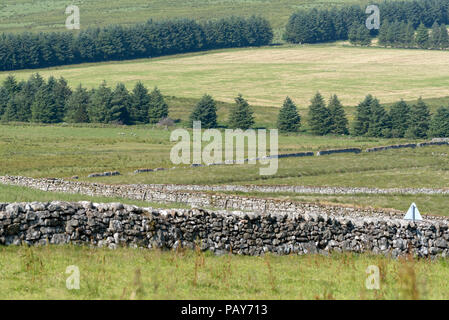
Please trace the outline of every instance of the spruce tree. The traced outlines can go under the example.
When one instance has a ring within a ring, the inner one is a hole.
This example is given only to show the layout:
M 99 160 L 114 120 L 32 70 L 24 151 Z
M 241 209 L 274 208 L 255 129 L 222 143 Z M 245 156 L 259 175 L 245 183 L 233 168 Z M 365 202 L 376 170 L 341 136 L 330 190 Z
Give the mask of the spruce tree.
M 111 109 L 111 105 L 112 93 L 111 89 L 107 86 L 104 80 L 101 85 L 96 89 L 91 92 L 91 98 L 88 110 L 88 115 L 91 122 L 96 123 L 107 123 L 109 120 L 109 110 Z
M 397 21 L 395 21 L 389 24 L 389 26 L 388 31 L 387 29 L 386 40 L 387 44 L 393 46 L 396 44 L 398 37 L 398 25 Z
M 129 114 L 130 96 L 128 91 L 123 83 L 118 83 L 115 89 L 112 94 L 111 101 L 111 105 L 108 114 L 108 122 L 118 124 L 129 124 Z
M 392 137 L 399 138 L 403 138 L 409 126 L 410 114 L 410 108 L 407 103 L 402 100 L 393 105 L 390 110 L 390 114 L 391 124 L 392 132 L 391 130 Z
M 2 86 L 0 86 L 0 120 L 5 110 L 7 105 L 9 101 L 9 96 L 7 90 Z
M 358 40 L 358 28 L 355 23 L 354 25 L 353 25 L 349 28 L 348 35 L 348 39 L 351 44 L 356 45 L 359 43 Z
M 229 127 L 237 129 L 238 128 L 244 130 L 249 129 L 254 123 L 254 118 L 253 113 L 254 113 L 252 109 L 246 100 L 245 100 L 240 93 L 235 99 L 236 105 L 231 111 L 229 118 Z
M 428 48 L 429 44 L 429 36 L 428 31 L 424 24 L 422 22 L 417 29 L 415 38 L 415 42 L 419 48 Z
M 441 30 L 440 26 L 437 21 L 435 21 L 432 26 L 430 40 L 430 47 L 435 49 L 439 49 L 440 47 Z
M 441 48 L 445 49 L 449 47 L 449 38 L 447 29 L 446 25 L 442 24 L 440 27 L 440 37 L 439 41 L 440 45 Z M 448 14 L 449 16 L 449 13 Z
M 308 123 L 312 133 L 318 135 L 325 135 L 331 132 L 332 126 L 332 120 L 331 115 L 329 110 L 326 106 L 323 98 L 319 92 L 317 92 L 311 101 L 311 105 L 309 106 L 308 119 Z
M 193 127 L 193 121 L 201 121 L 201 126 L 206 129 L 213 128 L 217 127 L 217 117 L 216 110 L 217 112 L 216 104 L 213 98 L 209 95 L 205 94 L 199 101 L 190 115 L 189 119 L 189 123 L 190 127 Z
M 149 106 L 148 113 L 148 121 L 153 124 L 158 122 L 162 119 L 168 117 L 168 106 L 164 98 L 161 93 L 157 87 L 156 86 L 150 94 Z
M 67 99 L 71 96 L 72 92 L 66 80 L 62 77 L 56 81 L 55 82 L 54 86 L 52 86 L 53 95 L 55 100 L 55 104 L 57 109 L 56 118 L 57 118 L 57 122 L 61 122 L 63 120 L 65 112 L 66 105 Z
M 339 100 L 337 95 L 332 95 L 329 101 L 328 108 L 329 109 L 332 121 L 332 126 L 331 133 L 342 135 L 349 134 L 348 127 L 348 120 L 345 113 L 344 109 Z
M 430 125 L 431 117 L 430 112 L 428 107 L 420 97 L 416 104 L 412 105 L 410 112 L 410 116 L 409 127 L 405 135 L 408 138 L 427 138 Z
M 135 86 L 133 90 L 131 95 L 130 110 L 130 118 L 132 122 L 136 124 L 147 123 L 149 122 L 148 116 L 148 112 L 150 103 L 150 97 L 147 88 L 139 81 Z
M 18 115 L 17 94 L 7 101 L 6 107 L 2 116 L 1 120 L 5 122 L 18 121 Z
M 373 96 L 369 94 L 365 98 L 363 102 L 359 103 L 356 109 L 356 113 L 353 131 L 354 135 L 358 136 L 362 136 L 366 134 L 368 132 L 371 112 L 371 106 L 374 100 Z
M 437 112 L 432 119 L 431 122 L 429 133 L 430 136 L 435 137 L 449 137 L 449 107 L 440 107 L 437 111 Z
M 360 26 L 357 31 L 357 35 L 358 41 L 361 46 L 369 46 L 371 43 L 371 36 L 369 31 L 364 24 Z
M 412 23 L 410 21 L 407 25 L 407 27 L 404 41 L 405 47 L 406 47 L 410 48 L 414 46 L 415 32 L 415 30 Z
M 37 90 L 33 104 L 31 106 L 31 119 L 33 122 L 44 123 L 54 123 L 59 121 L 57 116 L 58 112 L 57 108 L 53 94 L 52 82 L 50 80 L 49 83 L 43 85 Z
M 20 88 L 18 83 L 17 82 L 17 81 L 13 75 L 8 75 L 3 82 L 2 86 L 6 91 L 7 92 L 9 97 L 11 98 L 18 92 Z
M 81 83 L 73 93 L 68 99 L 66 104 L 66 108 L 65 121 L 71 123 L 82 123 L 89 122 L 88 112 L 87 111 L 89 107 L 89 95 L 86 89 L 81 86 Z
M 298 113 L 297 108 L 293 101 L 287 96 L 279 112 L 277 123 L 277 127 L 279 131 L 284 133 L 291 132 L 297 132 L 301 124 L 301 118 Z
M 385 47 L 389 45 L 388 41 L 387 41 L 389 29 L 390 29 L 390 24 L 388 20 L 384 20 L 386 21 L 383 21 L 380 27 L 378 37 L 378 41 L 379 45 L 385 46 Z
M 372 137 L 389 137 L 391 130 L 391 121 L 389 116 L 384 107 L 380 105 L 379 101 L 377 99 L 373 99 L 371 106 L 369 121 L 369 126 L 368 131 L 366 135 Z

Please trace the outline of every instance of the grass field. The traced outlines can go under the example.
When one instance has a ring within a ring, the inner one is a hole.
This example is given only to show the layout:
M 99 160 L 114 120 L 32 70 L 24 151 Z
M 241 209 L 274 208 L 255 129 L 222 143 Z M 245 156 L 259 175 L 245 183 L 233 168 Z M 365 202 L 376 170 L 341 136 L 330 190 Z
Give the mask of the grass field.
M 279 108 L 287 95 L 295 101 L 300 109 L 308 108 L 309 100 L 319 90 L 326 99 L 332 94 L 337 94 L 344 105 L 354 106 L 370 93 L 379 98 L 384 103 L 416 99 L 421 96 L 425 98 L 441 98 L 449 95 L 449 64 L 448 53 L 443 51 L 398 49 L 352 47 L 339 44 L 321 45 L 288 46 L 223 50 L 150 59 L 69 66 L 46 69 L 17 71 L 13 73 L 20 79 L 27 79 L 31 73 L 38 71 L 44 76 L 64 76 L 73 88 L 80 83 L 87 87 L 96 87 L 105 79 L 111 87 L 118 82 L 124 82 L 130 90 L 138 80 L 150 87 L 158 86 L 165 95 L 198 99 L 205 93 L 211 94 L 217 101 L 232 102 L 239 92 L 253 105 Z M 4 71 L 0 76 L 1 81 L 10 73 Z
M 275 35 L 275 41 L 280 41 L 282 33 L 290 15 L 300 8 L 308 8 L 320 6 L 339 6 L 343 4 L 349 4 L 368 3 L 363 0 L 278 0 L 274 1 L 264 0 L 191 0 L 187 1 L 177 0 L 139 0 L 127 1 L 111 0 L 106 2 L 98 0 L 75 0 L 69 3 L 62 0 L 42 0 L 38 1 L 28 0 L 4 0 L 0 5 L 0 32 L 41 31 L 57 31 L 64 30 L 66 17 L 65 9 L 70 3 L 80 7 L 81 29 L 91 26 L 103 26 L 109 24 L 121 24 L 126 25 L 145 21 L 149 19 L 158 20 L 177 18 L 191 18 L 200 21 L 236 15 L 240 16 L 261 15 L 269 19 L 273 27 Z
M 91 127 L 17 125 L 0 125 L 0 174 L 22 175 L 36 177 L 70 177 L 78 174 L 82 180 L 90 173 L 117 170 L 123 175 L 93 180 L 122 183 L 197 183 L 201 184 L 222 183 L 256 183 L 283 184 L 376 186 L 380 187 L 401 186 L 412 186 L 443 187 L 447 185 L 447 146 L 374 153 L 351 154 L 317 157 L 281 159 L 277 175 L 262 178 L 259 174 L 258 167 L 253 165 L 219 166 L 196 168 L 180 165 L 177 169 L 144 174 L 134 175 L 133 171 L 138 168 L 174 167 L 170 160 L 170 149 L 175 143 L 169 141 L 170 131 L 146 127 L 107 126 L 103 128 Z M 316 151 L 330 148 L 359 147 L 363 148 L 404 142 L 409 140 L 344 137 L 320 137 L 298 134 L 287 136 L 281 136 L 279 142 L 279 153 L 302 151 Z M 392 175 L 398 178 L 392 180 Z
M 164 252 L 152 250 L 126 249 L 121 248 L 116 250 L 66 246 L 45 246 L 37 248 L 17 247 L 0 247 L 0 282 L 2 286 L 0 299 L 448 299 L 449 267 L 447 260 L 428 261 L 390 260 L 380 256 L 341 254 L 333 254 L 329 257 L 314 255 L 296 256 L 277 256 L 267 255 L 263 257 L 227 256 L 218 257 L 194 251 Z M 378 266 L 380 270 L 380 290 L 367 290 L 365 284 L 367 277 L 366 268 L 371 265 Z M 78 266 L 80 273 L 80 290 L 67 290 L 66 285 L 66 268 L 71 265 Z

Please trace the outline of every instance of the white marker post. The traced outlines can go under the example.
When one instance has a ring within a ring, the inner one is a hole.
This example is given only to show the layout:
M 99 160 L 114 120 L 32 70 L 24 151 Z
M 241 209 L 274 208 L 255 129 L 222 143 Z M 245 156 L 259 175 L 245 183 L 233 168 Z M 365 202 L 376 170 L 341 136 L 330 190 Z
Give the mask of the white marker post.
M 412 220 L 413 222 L 417 221 L 421 221 L 423 220 L 417 207 L 415 203 L 412 203 L 406 214 L 404 218 L 406 220 Z

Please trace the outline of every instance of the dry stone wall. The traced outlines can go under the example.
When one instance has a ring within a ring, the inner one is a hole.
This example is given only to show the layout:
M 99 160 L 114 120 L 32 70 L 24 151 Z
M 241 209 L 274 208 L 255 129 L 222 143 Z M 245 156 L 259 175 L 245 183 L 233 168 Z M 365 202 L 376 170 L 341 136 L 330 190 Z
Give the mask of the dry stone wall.
M 449 189 L 417 188 L 390 188 L 384 189 L 378 188 L 356 187 L 331 187 L 325 186 L 321 187 L 305 186 L 271 185 L 187 185 L 165 184 L 143 184 L 121 185 L 114 185 L 98 183 L 91 183 L 72 181 L 62 179 L 46 178 L 37 179 L 18 176 L 0 176 L 0 183 L 14 185 L 23 186 L 46 191 L 77 193 L 89 195 L 112 196 L 122 197 L 140 200 L 156 201 L 161 200 L 167 200 L 167 202 L 185 202 L 185 197 L 189 195 L 193 196 L 192 191 L 196 194 L 203 192 L 235 192 L 284 193 L 316 194 L 337 195 L 362 194 L 399 194 L 416 195 L 420 194 L 433 195 L 449 195 Z M 175 201 L 175 194 L 179 194 L 179 201 Z M 191 192 L 186 194 L 180 191 L 184 191 Z
M 217 254 L 223 254 L 229 252 L 246 255 L 258 255 L 268 252 L 279 254 L 289 254 L 326 253 L 335 251 L 368 252 L 396 257 L 411 253 L 420 257 L 445 257 L 449 254 L 448 243 L 449 238 L 448 221 L 443 220 L 415 223 L 397 219 L 381 217 L 353 216 L 348 217 L 329 215 L 326 208 L 319 208 L 318 212 L 290 213 L 279 214 L 276 210 L 262 214 L 240 212 L 210 211 L 198 209 L 186 210 L 159 210 L 119 204 L 96 204 L 88 202 L 69 203 L 63 202 L 39 203 L 22 203 L 0 204 L 0 245 L 18 245 L 24 243 L 29 245 L 58 244 L 70 243 L 113 248 L 120 246 L 170 249 L 199 247 L 203 250 L 209 250 Z

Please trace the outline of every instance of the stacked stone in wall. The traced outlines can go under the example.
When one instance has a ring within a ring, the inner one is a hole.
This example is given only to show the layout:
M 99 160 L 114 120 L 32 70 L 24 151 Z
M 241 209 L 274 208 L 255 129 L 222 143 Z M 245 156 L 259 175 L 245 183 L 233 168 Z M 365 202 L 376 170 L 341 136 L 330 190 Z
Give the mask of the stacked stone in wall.
M 444 141 L 430 141 L 428 142 L 422 142 L 417 144 L 418 147 L 433 146 L 434 146 L 448 145 L 448 142 Z
M 89 178 L 97 177 L 112 176 L 120 175 L 121 174 L 117 171 L 111 171 L 113 172 L 96 173 L 89 174 L 88 177 Z
M 0 204 L 0 245 L 18 245 L 24 243 L 29 245 L 60 244 L 72 243 L 114 248 L 122 246 L 149 248 L 175 249 L 179 247 L 193 248 L 198 244 L 202 250 L 209 250 L 217 254 L 229 252 L 246 255 L 258 255 L 268 252 L 279 254 L 298 254 L 340 252 L 344 251 L 360 253 L 368 252 L 396 257 L 411 253 L 420 257 L 445 257 L 449 254 L 448 243 L 449 238 L 448 221 L 427 221 L 416 223 L 401 220 L 371 217 L 339 216 L 330 216 L 325 211 L 285 214 L 279 214 L 276 209 L 265 214 L 238 212 L 195 210 L 159 210 L 119 204 L 96 204 L 88 202 L 69 203 L 65 202 L 37 203 L 24 203 Z
M 322 150 L 317 153 L 317 156 L 328 155 L 332 154 L 347 153 L 355 153 L 357 154 L 361 152 L 362 150 L 359 148 L 346 148 L 344 149 L 338 149 Z
M 133 172 L 136 174 L 140 173 L 153 172 L 154 170 L 155 169 L 144 168 L 142 169 L 137 169 Z
M 411 143 L 407 144 L 400 144 L 387 146 L 375 147 L 366 149 L 366 152 L 372 152 L 383 151 L 392 149 L 409 148 L 416 148 L 417 146 L 418 145 L 414 143 Z

